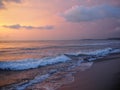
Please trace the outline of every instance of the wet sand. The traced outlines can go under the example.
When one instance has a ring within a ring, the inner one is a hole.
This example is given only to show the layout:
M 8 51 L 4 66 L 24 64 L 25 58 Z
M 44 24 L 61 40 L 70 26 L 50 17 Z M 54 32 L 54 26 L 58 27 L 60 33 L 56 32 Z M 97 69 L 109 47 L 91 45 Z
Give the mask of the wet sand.
M 80 71 L 74 75 L 75 79 L 75 81 L 70 84 L 63 85 L 63 86 L 56 90 L 120 90 L 120 54 L 114 55 L 116 54 L 112 55 L 111 55 L 99 60 L 95 61 L 95 62 L 92 67 L 84 71 Z

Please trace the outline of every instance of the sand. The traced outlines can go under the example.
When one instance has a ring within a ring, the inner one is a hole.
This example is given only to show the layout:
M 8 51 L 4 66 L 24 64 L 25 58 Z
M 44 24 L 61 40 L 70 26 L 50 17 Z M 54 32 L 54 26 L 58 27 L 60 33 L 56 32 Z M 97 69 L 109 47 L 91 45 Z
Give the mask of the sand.
M 57 90 L 120 90 L 120 54 L 116 54 L 118 55 L 114 55 L 108 56 L 95 62 L 91 68 L 84 71 L 80 71 L 74 75 L 75 79 L 75 81 L 70 84 L 64 85 Z

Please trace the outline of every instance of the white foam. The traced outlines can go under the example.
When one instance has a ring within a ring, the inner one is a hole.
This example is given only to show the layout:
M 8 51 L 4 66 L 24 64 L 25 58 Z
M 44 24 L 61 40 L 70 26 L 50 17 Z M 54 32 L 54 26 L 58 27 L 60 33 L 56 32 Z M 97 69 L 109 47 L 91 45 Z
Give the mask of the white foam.
M 39 75 L 34 78 L 35 79 L 30 80 L 17 83 L 10 85 L 9 85 L 5 87 L 1 88 L 1 90 L 26 90 L 26 88 L 33 85 L 37 83 L 40 83 L 47 79 L 52 75 L 48 73 L 49 74 Z
M 15 90 L 25 90 L 27 87 L 37 83 L 39 83 L 43 81 L 49 77 L 50 75 L 51 74 L 46 74 L 41 76 L 37 76 L 32 80 L 31 80 L 27 83 L 20 85 L 16 85 L 16 86 Z M 15 87 L 15 86 L 14 85 L 14 87 Z
M 93 51 L 85 52 L 78 52 L 77 55 L 82 54 L 90 55 L 101 56 L 105 56 L 109 54 L 118 53 L 120 53 L 120 49 L 107 48 L 103 49 L 101 49 Z
M 104 48 L 106 49 L 102 49 L 91 52 L 86 53 L 86 54 L 91 55 L 104 56 L 110 53 L 113 49 L 111 48 Z
M 120 53 L 120 49 L 106 48 L 105 49 L 91 50 L 91 51 L 81 51 L 81 52 L 77 52 L 77 53 L 68 53 L 68 55 L 74 55 L 75 56 L 83 55 L 84 54 L 84 55 L 92 56 L 88 58 L 88 61 L 92 61 L 102 57 L 101 58 L 107 55 L 109 55 L 109 54 Z M 93 56 L 93 57 L 92 57 Z
M 9 61 L 3 62 L 5 61 L 0 62 L 0 69 L 7 70 L 22 70 L 36 68 L 42 66 L 52 65 L 53 64 L 67 62 L 65 61 L 71 60 L 70 58 L 64 55 L 60 55 L 62 56 L 59 56 L 52 58 L 35 59 L 27 59 L 15 61 Z M 87 52 L 81 52 L 70 54 L 68 55 L 73 55 L 77 56 L 81 54 L 89 55 L 90 56 L 95 56 L 93 57 L 88 58 L 89 61 L 92 61 L 97 59 L 98 58 L 103 57 L 109 54 L 118 53 L 120 53 L 120 49 L 106 48 L 105 49 L 101 49 Z
M 12 61 L 0 62 L 0 69 L 4 69 L 3 70 L 5 69 L 10 70 L 23 70 L 27 69 L 36 68 L 41 66 L 52 65 L 53 64 L 67 62 L 65 61 L 71 60 L 71 59 L 64 55 L 60 55 L 62 56 L 53 57 L 55 58 L 50 58 L 36 59 L 27 59 L 15 61 Z

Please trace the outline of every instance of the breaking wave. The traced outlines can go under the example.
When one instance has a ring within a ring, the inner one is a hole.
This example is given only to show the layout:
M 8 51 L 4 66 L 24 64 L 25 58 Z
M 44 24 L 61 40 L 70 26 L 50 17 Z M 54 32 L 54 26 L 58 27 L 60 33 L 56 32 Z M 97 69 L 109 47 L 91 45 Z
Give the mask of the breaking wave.
M 81 52 L 70 54 L 66 54 L 51 58 L 35 59 L 28 59 L 13 61 L 1 61 L 0 64 L 0 69 L 5 70 L 23 70 L 36 68 L 44 66 L 51 65 L 59 63 L 63 63 L 67 61 L 72 60 L 72 57 L 77 56 L 75 57 L 80 57 L 80 55 L 86 55 L 87 58 L 88 56 L 87 61 L 92 61 L 98 59 L 99 57 L 103 57 L 110 54 L 116 53 L 120 53 L 120 49 L 106 48 L 105 49 L 101 49 L 94 51 L 85 52 Z M 84 58 L 81 58 L 81 60 L 84 60 Z M 81 62 L 82 64 L 82 61 Z
M 15 61 L 4 61 L 0 62 L 0 69 L 5 70 L 23 70 L 35 68 L 42 66 L 50 65 L 58 63 L 62 63 L 67 61 L 71 59 L 64 55 L 60 55 L 62 56 L 53 57 L 55 58 L 50 58 L 36 59 L 27 59 Z

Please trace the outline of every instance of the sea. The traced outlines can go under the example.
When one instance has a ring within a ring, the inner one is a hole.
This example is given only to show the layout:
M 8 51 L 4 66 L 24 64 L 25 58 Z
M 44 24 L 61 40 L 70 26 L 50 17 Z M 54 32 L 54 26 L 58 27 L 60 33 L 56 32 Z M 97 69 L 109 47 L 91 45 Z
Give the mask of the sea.
M 91 39 L 87 39 L 85 40 L 58 40 L 34 41 L 0 41 L 0 90 L 55 90 L 59 88 L 61 86 L 65 84 L 70 83 L 74 81 L 74 76 L 72 75 L 78 71 L 85 71 L 85 70 L 90 68 L 95 63 L 93 62 L 112 54 L 120 53 L 120 40 L 106 40 L 102 39 L 98 40 Z

